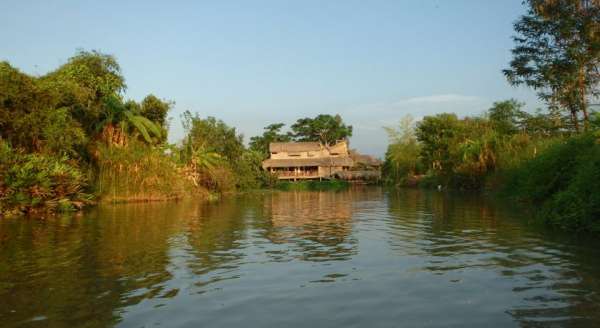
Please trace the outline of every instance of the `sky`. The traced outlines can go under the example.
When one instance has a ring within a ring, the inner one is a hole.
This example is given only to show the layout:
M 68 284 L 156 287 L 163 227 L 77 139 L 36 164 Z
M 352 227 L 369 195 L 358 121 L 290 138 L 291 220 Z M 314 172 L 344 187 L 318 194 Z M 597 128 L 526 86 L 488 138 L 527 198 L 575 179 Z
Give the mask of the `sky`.
M 313 117 L 321 113 L 341 115 L 355 129 L 349 145 L 362 152 L 383 157 L 388 143 L 383 126 L 397 126 L 400 119 L 410 113 L 415 119 L 442 112 L 454 112 L 461 116 L 482 114 L 495 101 L 513 98 L 526 103 L 526 109 L 532 110 L 542 105 L 531 90 L 509 86 L 502 74 L 511 59 L 513 24 L 525 10 L 520 0 L 425 0 L 355 1 L 351 0 L 193 1 L 52 1 L 0 0 L 0 60 L 6 60 L 28 74 L 42 75 L 65 63 L 78 49 L 96 50 L 116 56 L 127 84 L 126 98 L 141 100 L 149 93 L 175 102 L 171 115 L 170 141 L 175 142 L 184 136 L 179 117 L 185 110 L 221 119 L 244 134 L 246 141 L 270 123 L 283 122 L 289 126 L 300 117 Z

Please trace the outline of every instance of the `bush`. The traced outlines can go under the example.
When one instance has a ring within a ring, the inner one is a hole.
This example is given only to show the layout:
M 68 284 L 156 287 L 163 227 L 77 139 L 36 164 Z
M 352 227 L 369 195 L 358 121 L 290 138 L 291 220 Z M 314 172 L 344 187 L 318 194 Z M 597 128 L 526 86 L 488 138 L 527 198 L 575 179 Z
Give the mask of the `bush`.
M 81 170 L 65 157 L 58 157 L 36 153 L 28 154 L 13 149 L 6 143 L 0 140 L 0 215 L 21 214 L 38 210 L 59 211 L 68 211 L 80 208 L 91 201 L 92 197 L 83 191 L 88 182 Z
M 556 143 L 534 159 L 514 169 L 509 175 L 508 181 L 504 189 L 504 193 L 509 193 L 515 198 L 533 203 L 541 208 L 539 215 L 541 219 L 553 225 L 573 230 L 600 231 L 600 176 L 600 145 L 596 136 L 590 134 L 586 134 L 581 136 L 573 137 L 562 143 Z

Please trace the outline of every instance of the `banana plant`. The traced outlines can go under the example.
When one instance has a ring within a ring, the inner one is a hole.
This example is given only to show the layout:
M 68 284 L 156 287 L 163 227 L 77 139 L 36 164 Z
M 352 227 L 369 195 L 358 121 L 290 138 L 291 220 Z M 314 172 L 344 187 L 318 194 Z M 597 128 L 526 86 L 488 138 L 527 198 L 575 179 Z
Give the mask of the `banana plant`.
M 163 133 L 161 127 L 147 118 L 139 114 L 133 109 L 124 105 L 120 98 L 114 96 L 109 96 L 104 101 L 104 117 L 97 126 L 97 130 L 100 131 L 101 138 L 109 144 L 112 145 L 126 146 L 129 134 L 136 134 L 141 135 L 144 141 L 148 143 L 152 143 L 156 140 L 160 139 Z

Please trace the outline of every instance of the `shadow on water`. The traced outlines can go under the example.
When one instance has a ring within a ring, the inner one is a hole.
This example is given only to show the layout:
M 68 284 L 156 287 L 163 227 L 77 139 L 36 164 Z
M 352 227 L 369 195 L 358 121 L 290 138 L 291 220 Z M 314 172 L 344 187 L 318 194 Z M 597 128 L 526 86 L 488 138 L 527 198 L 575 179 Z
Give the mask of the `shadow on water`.
M 305 326 L 388 327 L 402 323 L 412 326 L 525 326 L 588 327 L 600 324 L 600 261 L 600 243 L 541 228 L 528 222 L 527 213 L 511 205 L 468 194 L 451 194 L 414 190 L 387 191 L 377 187 L 355 187 L 343 192 L 276 192 L 232 197 L 210 203 L 183 202 L 102 206 L 79 215 L 37 220 L 0 220 L 0 327 L 95 327 L 116 326 L 135 327 L 151 325 L 176 326 L 220 326 L 301 327 Z

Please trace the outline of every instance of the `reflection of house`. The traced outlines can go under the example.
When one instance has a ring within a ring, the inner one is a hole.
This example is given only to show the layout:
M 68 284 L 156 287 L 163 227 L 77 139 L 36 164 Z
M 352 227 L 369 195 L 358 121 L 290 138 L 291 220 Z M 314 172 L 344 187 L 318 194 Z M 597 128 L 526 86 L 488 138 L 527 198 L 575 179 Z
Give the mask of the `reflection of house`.
M 266 198 L 264 203 L 266 212 L 270 213 L 272 221 L 274 227 L 282 228 L 303 227 L 330 227 L 334 225 L 337 227 L 348 226 L 351 221 L 352 213 L 352 198 L 353 194 L 349 192 L 336 193 L 326 192 L 311 192 L 307 191 L 297 192 L 292 191 L 275 193 Z
M 265 214 L 270 215 L 273 229 L 268 238 L 275 242 L 296 242 L 303 249 L 304 257 L 308 259 L 312 258 L 337 257 L 345 256 L 355 248 L 354 241 L 350 239 L 352 228 L 353 194 L 349 192 L 334 193 L 330 192 L 292 192 L 271 193 L 270 197 L 265 198 Z M 317 247 L 313 244 L 301 241 L 308 240 L 319 243 L 322 247 Z
M 279 179 L 286 180 L 313 179 L 328 179 L 333 177 L 351 180 L 358 179 L 364 178 L 368 176 L 379 178 L 379 174 L 380 162 L 370 156 L 362 155 L 348 150 L 348 145 L 346 141 L 340 141 L 331 146 L 326 146 L 318 142 L 304 142 L 270 143 L 270 158 L 263 162 L 263 168 L 278 176 Z M 348 173 L 353 170 L 355 173 Z
M 289 179 L 293 180 L 302 179 L 316 179 L 329 178 L 337 172 L 349 170 L 354 164 L 349 154 L 346 140 L 331 146 L 325 146 L 318 142 L 304 142 L 270 143 L 270 158 L 263 162 L 263 168 L 264 168 L 277 175 L 279 179 Z

